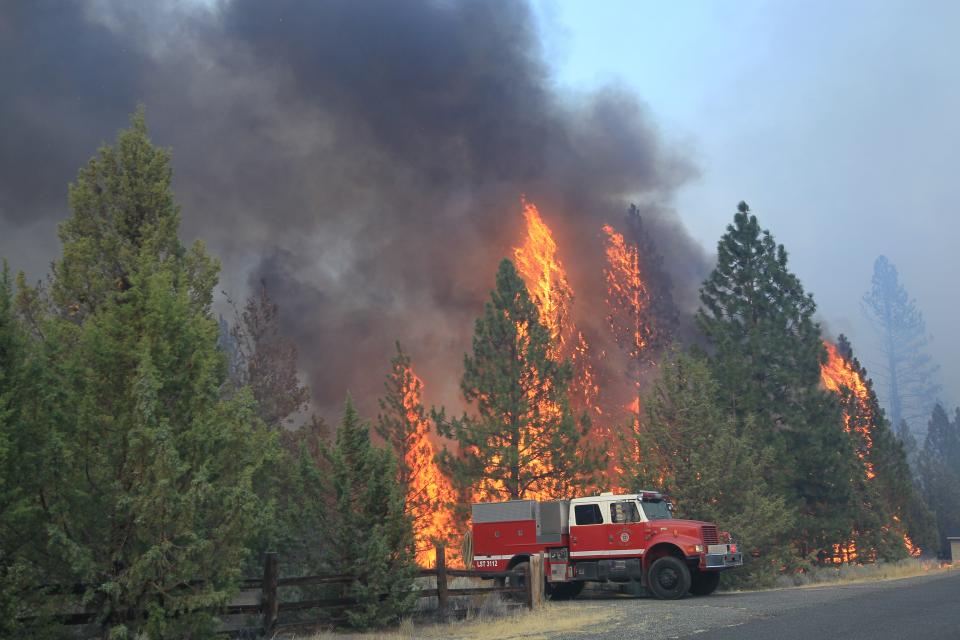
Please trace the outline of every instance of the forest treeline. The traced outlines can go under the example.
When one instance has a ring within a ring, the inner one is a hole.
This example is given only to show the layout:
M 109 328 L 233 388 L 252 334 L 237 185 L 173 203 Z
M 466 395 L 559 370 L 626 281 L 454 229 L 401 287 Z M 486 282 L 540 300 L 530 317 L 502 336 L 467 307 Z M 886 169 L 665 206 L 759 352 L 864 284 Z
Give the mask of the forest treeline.
M 867 404 L 824 388 L 820 376 L 826 353 L 813 299 L 788 267 L 787 255 L 743 202 L 719 243 L 717 265 L 703 286 L 696 324 L 703 339 L 691 346 L 664 340 L 654 380 L 643 391 L 641 415 L 610 452 L 593 447 L 593 423 L 570 406 L 571 362 L 556 358 L 534 300 L 510 260 L 502 261 L 464 361 L 460 388 L 470 409 L 458 417 L 423 404 L 407 353 L 384 365 L 385 390 L 373 431 L 346 397 L 342 419 L 335 429 L 309 414 L 309 394 L 296 375 L 296 349 L 279 333 L 278 308 L 263 287 L 238 308 L 230 328 L 212 310 L 220 265 L 200 241 L 187 248 L 179 239 L 180 211 L 171 192 L 171 153 L 150 143 L 141 109 L 126 130 L 81 168 L 68 193 L 70 215 L 59 227 L 62 250 L 45 282 L 32 285 L 4 264 L 0 285 L 0 636 L 62 637 L 55 617 L 65 606 L 54 585 L 83 585 L 80 602 L 97 616 L 102 637 L 205 638 L 215 631 L 214 609 L 234 597 L 240 577 L 256 573 L 263 551 L 279 551 L 287 575 L 331 573 L 355 575 L 345 594 L 361 603 L 348 613 L 348 623 L 361 628 L 388 624 L 409 610 L 418 549 L 414 534 L 427 519 L 436 540 L 457 545 L 471 498 L 567 497 L 605 488 L 612 455 L 629 489 L 657 488 L 671 495 L 679 515 L 714 521 L 737 537 L 749 561 L 729 578 L 755 584 L 841 556 L 861 562 L 904 558 L 910 545 L 935 552 L 960 518 L 960 411 L 952 418 L 937 404 L 922 445 L 903 428 L 895 435 L 871 387 Z M 845 364 L 870 384 L 848 341 L 837 346 Z M 422 443 L 429 430 L 449 443 L 440 451 Z M 443 487 L 421 485 L 424 477 L 439 478 Z M 676 310 L 661 304 L 668 324 Z

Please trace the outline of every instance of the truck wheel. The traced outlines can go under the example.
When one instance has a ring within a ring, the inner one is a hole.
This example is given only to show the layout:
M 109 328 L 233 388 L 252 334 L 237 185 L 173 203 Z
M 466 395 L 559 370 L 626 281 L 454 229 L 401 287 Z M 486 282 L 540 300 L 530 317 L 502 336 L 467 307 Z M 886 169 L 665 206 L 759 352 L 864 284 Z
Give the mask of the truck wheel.
M 525 579 L 522 577 L 506 577 L 504 586 L 512 588 L 526 588 Z M 508 570 L 512 571 L 529 571 L 529 561 L 522 561 L 517 563 Z M 503 595 L 510 599 L 522 599 L 526 596 L 520 593 L 511 593 Z
M 585 585 L 585 581 L 574 581 L 570 582 L 552 583 L 547 582 L 546 591 L 551 601 L 569 600 L 574 598 L 581 593 Z
M 656 560 L 649 569 L 647 586 L 657 599 L 678 599 L 687 594 L 691 586 L 691 577 L 689 569 L 683 561 L 671 556 L 665 556 Z
M 690 589 L 690 593 L 697 596 L 706 596 L 712 594 L 718 587 L 720 580 L 720 573 L 716 571 L 706 572 L 697 571 L 692 576 L 692 583 Z

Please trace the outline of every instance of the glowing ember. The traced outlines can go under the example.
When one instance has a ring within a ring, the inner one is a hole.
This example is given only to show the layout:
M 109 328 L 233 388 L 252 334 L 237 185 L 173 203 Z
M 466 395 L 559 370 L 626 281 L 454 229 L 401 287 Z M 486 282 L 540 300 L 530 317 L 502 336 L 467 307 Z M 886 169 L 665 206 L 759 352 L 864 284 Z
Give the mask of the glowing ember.
M 851 563 L 856 561 L 858 557 L 857 547 L 853 541 L 842 544 L 833 544 L 833 555 L 830 560 L 835 564 Z
M 922 550 L 914 544 L 912 540 L 908 534 L 904 533 L 903 536 L 905 548 L 907 549 L 908 553 L 911 557 L 920 557 Z
M 435 448 L 429 437 L 429 425 L 422 412 L 422 382 L 409 366 L 400 368 L 393 374 L 401 376 L 404 408 L 411 428 L 408 436 L 404 462 L 408 475 L 406 479 L 408 488 L 406 503 L 413 520 L 416 548 L 416 561 L 421 566 L 434 567 L 435 553 L 434 546 L 437 541 L 447 542 L 457 533 L 449 506 L 457 501 L 455 492 L 446 476 L 442 474 L 435 461 Z
M 904 530 L 903 535 L 904 546 L 910 557 L 919 558 L 922 552 L 922 549 L 914 544 L 911 537 Z M 893 515 L 894 526 L 899 528 L 901 521 L 900 517 L 897 515 Z

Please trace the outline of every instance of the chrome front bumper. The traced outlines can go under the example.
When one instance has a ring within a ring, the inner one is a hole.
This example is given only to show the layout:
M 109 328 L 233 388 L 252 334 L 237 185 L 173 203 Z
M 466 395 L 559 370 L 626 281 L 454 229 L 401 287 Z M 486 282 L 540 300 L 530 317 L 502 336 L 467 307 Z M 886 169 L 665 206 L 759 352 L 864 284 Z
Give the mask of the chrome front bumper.
M 705 563 L 704 568 L 709 569 L 719 569 L 732 568 L 742 566 L 743 562 L 742 553 L 738 552 L 734 553 L 727 553 L 707 554 L 705 557 Z

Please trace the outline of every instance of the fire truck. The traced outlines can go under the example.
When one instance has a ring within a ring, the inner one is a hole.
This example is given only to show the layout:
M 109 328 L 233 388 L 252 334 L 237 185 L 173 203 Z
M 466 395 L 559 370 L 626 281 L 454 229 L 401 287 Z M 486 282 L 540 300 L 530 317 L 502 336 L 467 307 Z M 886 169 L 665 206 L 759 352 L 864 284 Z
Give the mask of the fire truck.
M 688 595 L 709 595 L 717 588 L 721 571 L 742 565 L 742 554 L 726 532 L 721 532 L 711 523 L 673 518 L 671 504 L 657 491 L 645 491 L 635 494 L 602 493 L 598 496 L 554 501 L 521 500 L 472 504 L 473 567 L 492 572 L 516 569 L 536 554 L 542 554 L 547 594 L 553 599 L 575 598 L 589 581 L 639 584 L 658 599 L 675 599 Z

